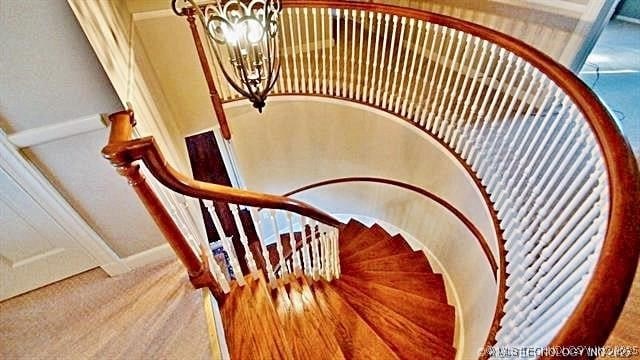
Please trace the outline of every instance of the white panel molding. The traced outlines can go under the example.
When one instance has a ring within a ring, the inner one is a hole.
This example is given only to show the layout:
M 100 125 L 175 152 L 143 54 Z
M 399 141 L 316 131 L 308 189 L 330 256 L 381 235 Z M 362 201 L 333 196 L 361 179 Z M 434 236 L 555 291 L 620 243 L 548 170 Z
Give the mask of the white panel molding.
M 9 141 L 18 148 L 23 148 L 35 146 L 66 138 L 91 132 L 103 129 L 107 127 L 103 114 L 95 114 L 54 124 L 21 131 L 8 135 Z
M 160 10 L 154 10 L 135 12 L 132 15 L 134 21 L 138 21 L 145 20 L 161 18 L 173 16 L 176 16 L 171 9 L 162 9 Z
M 51 184 L 37 169 L 34 165 L 24 158 L 17 148 L 9 140 L 4 131 L 0 130 L 0 167 L 22 187 L 29 195 L 33 197 L 60 227 L 83 247 L 109 275 L 117 275 L 131 270 L 122 260 L 84 220 Z
M 130 269 L 133 269 L 171 259 L 175 259 L 175 255 L 169 244 L 163 244 L 141 252 L 127 257 L 123 259 L 124 264 Z

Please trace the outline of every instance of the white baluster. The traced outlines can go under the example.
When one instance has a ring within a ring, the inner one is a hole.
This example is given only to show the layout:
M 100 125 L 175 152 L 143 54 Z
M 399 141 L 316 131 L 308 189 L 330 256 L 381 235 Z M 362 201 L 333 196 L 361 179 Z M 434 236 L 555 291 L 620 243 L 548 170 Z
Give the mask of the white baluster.
M 290 59 L 288 51 L 289 51 L 287 43 L 287 37 L 285 33 L 280 37 L 282 40 L 282 47 L 284 51 L 284 64 L 285 70 L 284 75 L 286 75 L 286 91 L 289 93 L 293 92 L 292 82 L 291 78 L 292 74 L 289 63 Z M 289 10 L 284 11 L 289 15 L 288 18 L 289 20 L 286 22 L 290 22 L 290 15 Z M 282 25 L 284 29 L 285 17 L 282 17 L 283 23 Z
M 348 91 L 347 87 L 348 75 L 348 60 L 349 62 L 348 51 L 349 47 L 348 38 L 349 29 L 348 25 L 349 9 L 343 9 L 344 35 L 344 45 L 342 58 L 343 60 L 343 70 L 342 72 L 343 76 L 342 81 L 337 82 L 341 90 L 339 95 L 346 98 Z
M 248 240 L 244 227 L 239 215 L 239 209 L 238 205 L 232 204 L 230 206 L 233 217 L 237 228 L 239 233 L 241 243 L 245 252 L 245 259 L 247 266 L 252 274 L 254 279 L 258 279 L 258 273 L 257 266 L 253 257 L 253 255 L 249 247 Z
M 403 56 L 398 55 L 398 60 L 401 56 L 404 58 L 402 68 L 400 75 L 400 82 L 398 87 L 396 88 L 397 73 L 395 74 L 392 89 L 391 99 L 395 97 L 395 106 L 391 101 L 389 105 L 389 109 L 398 114 L 400 108 L 402 93 L 403 95 L 404 90 L 403 86 L 407 75 L 406 73 L 408 62 L 410 56 L 409 53 L 410 49 L 413 45 L 412 40 L 415 20 L 412 17 L 409 21 L 409 31 L 406 43 L 404 41 L 404 28 L 406 23 L 406 19 L 404 16 L 401 21 L 402 24 L 402 28 L 400 40 L 400 46 L 404 48 Z M 399 68 L 396 65 L 396 70 Z
M 384 15 L 385 25 L 383 37 L 381 55 L 382 53 L 381 60 L 381 64 L 382 66 L 384 61 L 390 62 L 385 57 L 386 53 L 388 33 L 389 31 L 389 21 L 390 17 L 389 13 Z M 376 91 L 375 104 L 376 106 L 380 106 L 383 86 L 383 83 L 385 71 L 379 71 L 378 69 L 379 74 Z M 389 71 L 389 68 L 386 70 Z
M 229 258 L 230 264 L 233 270 L 235 278 L 237 282 L 240 286 L 244 286 L 246 283 L 241 269 L 234 249 L 229 237 L 227 237 L 217 214 L 215 210 L 213 201 L 209 200 L 203 200 L 203 204 L 207 209 L 214 224 L 215 229 L 219 236 L 225 252 Z
M 292 13 L 293 11 L 286 12 L 288 21 L 289 29 L 289 34 L 291 42 L 291 53 L 292 53 L 291 57 L 293 69 L 294 83 L 294 89 L 293 89 L 295 93 L 299 93 L 300 91 L 297 60 L 298 52 L 296 49 L 296 41 L 294 33 Z M 283 37 L 286 36 L 286 30 L 283 35 Z M 298 10 L 297 8 L 294 10 Z
M 354 80 L 355 62 L 355 48 L 356 40 L 355 42 L 356 28 L 356 10 L 351 10 L 352 18 L 352 25 L 351 50 L 350 63 L 351 67 L 350 70 L 349 89 L 349 93 L 348 95 L 350 99 L 353 99 L 354 93 L 354 84 L 355 78 Z
M 448 102 L 442 123 L 438 132 L 438 137 L 443 138 L 446 144 L 448 144 L 455 119 L 455 117 L 452 118 L 453 105 L 456 101 L 461 102 L 463 101 L 458 99 L 459 85 L 463 72 L 467 78 L 470 65 L 467 68 L 465 73 L 465 65 L 467 57 L 469 54 L 473 38 L 471 34 L 466 34 L 464 41 L 465 44 L 462 56 L 453 87 L 450 94 L 448 96 Z M 445 89 L 445 94 L 448 93 Z
M 333 45 L 332 41 L 331 28 L 331 21 L 329 21 L 329 31 L 325 31 L 325 18 L 331 15 L 326 15 L 329 11 L 325 8 L 321 8 L 320 11 L 321 25 L 323 37 L 322 35 L 323 40 L 327 39 L 326 38 L 325 34 L 329 34 L 328 40 L 329 44 L 330 60 L 331 58 L 331 54 Z M 327 94 L 327 77 L 326 73 L 327 69 L 326 62 L 326 49 L 325 40 L 322 43 L 322 93 L 326 95 Z M 331 60 L 330 61 L 330 67 L 331 65 Z M 331 71 L 330 74 L 331 77 Z
M 317 229 L 318 225 L 317 221 L 313 221 L 311 228 L 311 232 L 312 262 L 313 268 L 312 272 L 312 276 L 314 280 L 318 280 L 318 278 L 320 271 L 320 267 L 319 238 Z
M 332 232 L 333 237 L 334 249 L 334 276 L 335 278 L 339 278 L 341 273 L 340 268 L 340 259 L 339 234 L 339 230 L 335 227 Z
M 380 38 L 380 29 L 381 25 L 382 13 L 376 13 L 376 31 L 374 53 L 374 61 L 371 76 L 371 83 L 369 97 L 369 103 L 373 104 L 375 99 L 374 94 L 375 94 L 377 74 L 376 73 L 378 70 L 377 63 L 378 65 L 378 53 Z
M 255 225 L 258 238 L 261 249 L 264 262 L 265 266 L 265 271 L 267 275 L 268 281 L 271 286 L 274 287 L 276 286 L 276 279 L 272 265 L 270 260 L 269 253 L 266 247 L 265 242 L 263 224 L 263 220 L 260 214 L 257 210 L 252 208 L 251 211 L 251 215 Z
M 426 130 L 431 131 L 431 126 L 427 122 L 426 114 L 433 105 L 432 99 L 433 89 L 439 89 L 442 84 L 440 80 L 436 81 L 436 75 L 440 79 L 443 77 L 445 70 L 444 64 L 440 64 L 442 59 L 445 63 L 448 59 L 448 55 L 443 58 L 443 52 L 446 42 L 447 53 L 450 52 L 453 41 L 447 41 L 448 32 L 446 26 L 440 26 L 440 37 L 437 55 L 434 59 L 430 57 L 430 62 L 434 62 L 433 69 L 433 78 L 428 81 L 428 92 L 424 102 L 420 117 L 420 123 Z
M 301 30 L 300 9 L 295 7 L 296 30 L 298 50 L 297 52 L 299 64 L 300 68 L 299 67 L 300 75 L 301 91 L 306 94 L 307 87 L 305 71 L 306 65 L 305 67 L 304 54 L 304 47 L 302 37 Z
M 414 119 L 414 110 L 417 111 L 419 105 L 415 103 L 416 97 L 418 93 L 418 89 L 422 88 L 424 92 L 424 87 L 427 81 L 425 77 L 421 76 L 423 64 L 428 62 L 425 58 L 426 49 L 431 31 L 431 23 L 427 22 L 425 27 L 424 34 L 425 32 L 424 39 L 422 42 L 422 48 L 420 53 L 418 70 L 415 75 L 416 80 L 414 84 L 412 93 L 411 100 L 408 104 L 408 112 L 406 116 L 417 124 L 418 120 L 417 115 Z M 435 33 L 431 36 L 435 37 Z M 417 100 L 421 102 L 421 99 Z
M 301 233 L 301 237 L 303 245 L 302 247 L 303 261 L 303 265 L 304 273 L 308 276 L 313 276 L 313 269 L 311 259 L 310 248 L 310 244 L 311 238 L 307 239 L 306 230 L 308 223 L 308 219 L 300 214 Z M 313 231 L 311 231 L 311 236 L 313 235 Z
M 305 24 L 305 31 L 306 49 L 307 71 L 308 78 L 307 79 L 308 84 L 307 85 L 307 89 L 309 93 L 313 93 L 313 79 L 311 59 L 310 37 L 309 30 L 309 22 L 308 9 L 303 7 L 303 13 Z
M 484 140 L 482 137 L 484 128 L 484 118 L 486 109 L 490 99 L 495 101 L 496 97 L 490 96 L 491 89 L 494 89 L 497 78 L 494 74 L 499 74 L 502 68 L 506 63 L 504 59 L 506 55 L 506 49 L 500 49 L 496 66 L 490 74 L 486 74 L 480 87 L 482 91 L 486 80 L 490 75 L 491 79 L 482 97 L 483 100 L 478 111 L 471 129 L 470 134 L 462 151 L 461 156 L 463 159 L 474 159 L 474 156 L 479 145 Z M 472 164 L 472 160 L 466 162 Z
M 368 12 L 368 33 L 367 48 L 365 62 L 366 66 L 365 67 L 365 72 L 363 88 L 362 92 L 363 92 L 361 100 L 366 103 L 369 98 L 367 92 L 368 86 L 369 74 L 371 74 L 373 70 L 370 66 L 371 52 L 371 46 L 373 30 L 371 27 L 373 26 L 373 20 L 374 12 Z M 360 32 L 365 32 L 362 28 Z
M 475 70 L 470 78 L 466 78 L 462 88 L 467 90 L 463 93 L 461 93 L 458 102 L 462 105 L 461 109 L 458 105 L 454 110 L 454 115 L 459 119 L 455 126 L 451 136 L 450 147 L 454 149 L 455 152 L 460 153 L 462 141 L 461 140 L 470 121 L 468 116 L 466 116 L 467 111 L 474 100 L 477 80 L 480 76 L 480 72 L 486 56 L 492 52 L 489 42 L 476 38 L 480 47 L 475 50 L 480 52 L 480 58 L 476 63 L 475 58 L 471 61 L 469 67 L 475 66 Z M 471 83 L 467 89 L 466 83 L 470 79 Z
M 511 130 L 513 122 L 509 118 L 516 103 L 520 100 L 521 93 L 527 80 L 532 67 L 525 67 L 524 73 L 521 72 L 523 64 L 522 59 L 518 57 L 516 61 L 516 66 L 506 90 L 503 92 L 502 99 L 491 126 L 487 139 L 489 139 L 488 148 L 486 151 L 486 155 L 479 159 L 478 172 L 479 177 L 484 179 L 489 171 L 495 170 L 496 166 L 504 161 L 496 151 L 497 145 L 510 140 L 509 138 L 505 138 L 505 128 Z M 517 79 L 519 83 L 514 93 L 511 91 Z M 497 127 L 493 122 L 497 120 L 498 122 Z M 504 112 L 506 106 L 506 111 Z
M 276 213 L 275 209 L 270 211 L 270 216 L 273 228 L 274 228 L 275 242 L 278 255 L 278 261 L 282 278 L 286 277 L 288 274 L 285 264 L 284 248 L 282 242 L 283 242 L 282 238 L 280 234 L 279 226 L 278 222 L 276 218 Z
M 289 228 L 289 232 L 290 246 L 292 250 L 292 255 L 291 255 L 293 266 L 293 270 L 296 276 L 300 276 L 302 271 L 301 270 L 301 264 L 300 255 L 297 249 L 292 218 L 292 214 L 289 212 L 286 213 Z M 301 237 L 301 244 L 304 244 L 305 239 L 304 238 L 304 228 L 302 228 Z
M 319 62 L 318 55 L 319 57 L 318 44 L 318 30 L 317 9 L 313 7 L 311 11 L 312 13 L 312 17 L 314 40 L 314 47 L 315 81 L 315 93 L 319 95 L 321 90 L 320 79 Z M 322 45 L 323 51 L 324 49 L 324 45 Z M 306 13 L 305 16 L 306 18 Z
M 390 77 L 393 72 L 394 76 L 394 85 L 398 75 L 400 58 L 399 54 L 396 54 L 395 47 L 397 27 L 398 17 L 394 15 L 392 19 L 392 30 L 391 45 L 387 62 L 387 71 L 383 96 L 382 103 L 382 108 L 387 108 L 387 101 L 391 106 L 391 94 L 394 90 L 393 87 L 389 93 Z M 402 38 L 404 35 L 404 31 L 406 22 L 406 18 L 403 17 L 401 24 L 401 33 L 399 46 L 402 46 Z M 393 71 L 392 68 L 392 64 L 395 56 L 395 64 L 393 64 Z
M 503 95 L 501 96 L 497 94 L 504 94 L 502 89 L 508 77 L 512 79 L 511 85 L 516 78 L 510 72 L 513 61 L 513 53 L 508 53 L 506 63 L 504 68 L 500 73 L 498 69 L 495 73 L 499 74 L 499 81 L 488 109 L 486 113 L 482 107 L 480 113 L 484 115 L 479 116 L 481 126 L 477 136 L 479 141 L 475 142 L 469 153 L 467 160 L 467 163 L 471 165 L 472 170 L 477 172 L 478 168 L 478 159 L 488 155 L 484 150 L 486 148 L 485 144 L 489 143 L 493 140 L 490 138 L 491 130 L 494 126 L 494 122 L 498 117 L 493 113 L 499 98 L 505 99 L 508 97 Z M 488 89 L 494 89 L 495 82 L 498 75 L 495 75 L 492 79 Z M 503 57 L 501 57 L 499 62 L 504 63 Z
M 455 98 L 455 88 L 451 94 L 449 91 L 453 77 L 454 72 L 458 73 L 458 78 L 462 71 L 462 63 L 460 63 L 456 71 L 456 64 L 458 64 L 458 58 L 462 49 L 463 38 L 464 32 L 458 32 L 456 37 L 456 30 L 450 29 L 450 36 L 451 38 L 449 46 L 452 47 L 454 42 L 454 35 L 456 39 L 454 55 L 451 61 L 449 61 L 449 69 L 444 88 L 441 93 L 442 94 L 441 99 L 439 99 L 440 89 L 436 90 L 436 95 L 434 101 L 434 111 L 437 103 L 439 104 L 437 112 L 433 120 L 433 133 L 437 136 L 441 138 L 443 137 L 443 130 L 445 121 L 443 121 L 445 106 L 447 99 Z M 451 51 L 449 48 L 446 56 L 447 59 Z M 444 73 L 444 68 L 442 72 Z
M 363 49 L 365 18 L 365 12 L 360 10 L 360 26 L 359 35 L 358 58 L 358 65 L 356 85 L 355 100 L 361 100 L 360 93 L 361 88 L 362 84 L 361 82 L 362 62 Z M 369 68 L 367 67 L 366 71 L 368 74 Z M 354 22 L 354 33 L 355 31 L 355 21 Z M 371 35 L 371 30 L 367 32 Z M 355 19 L 355 14 L 353 18 Z
M 400 90 L 404 89 L 404 95 L 399 96 L 398 99 L 399 101 L 402 97 L 402 105 L 399 110 L 396 104 L 395 112 L 403 116 L 407 114 L 407 107 L 409 99 L 411 95 L 411 91 L 414 77 L 414 72 L 417 55 L 419 51 L 414 44 L 421 44 L 421 37 L 423 26 L 422 20 L 417 20 L 417 29 L 414 31 L 416 32 L 415 41 L 411 41 L 412 38 L 410 33 L 408 44 L 406 46 L 409 48 L 411 45 L 413 54 L 409 71 L 408 76 L 406 87 L 405 88 L 401 82 Z M 413 32 L 415 19 L 410 19 L 410 32 Z

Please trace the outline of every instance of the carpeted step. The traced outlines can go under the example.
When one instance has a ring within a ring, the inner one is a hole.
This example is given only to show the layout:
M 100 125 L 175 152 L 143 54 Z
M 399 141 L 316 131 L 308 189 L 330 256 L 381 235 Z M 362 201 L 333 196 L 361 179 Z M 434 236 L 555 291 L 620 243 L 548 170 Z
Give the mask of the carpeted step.
M 409 319 L 416 325 L 436 335 L 447 344 L 453 344 L 455 321 L 455 310 L 453 306 L 447 304 L 422 297 L 389 287 L 373 283 L 363 282 L 354 277 L 348 276 L 343 276 L 339 281 L 344 281 L 376 300 L 383 304 L 395 312 Z
M 370 297 L 347 282 L 338 280 L 331 283 L 332 288 L 336 290 L 358 313 L 383 340 L 403 359 L 454 359 L 456 350 L 448 343 L 440 339 L 435 335 L 414 324 L 413 322 L 389 308 L 380 302 Z
M 314 299 L 323 313 L 327 323 L 322 327 L 328 330 L 332 331 L 334 337 L 339 343 L 343 353 L 347 359 L 376 359 L 384 360 L 398 359 L 394 352 L 388 346 L 368 324 L 329 284 L 324 281 L 311 283 L 308 287 L 310 293 L 306 296 Z

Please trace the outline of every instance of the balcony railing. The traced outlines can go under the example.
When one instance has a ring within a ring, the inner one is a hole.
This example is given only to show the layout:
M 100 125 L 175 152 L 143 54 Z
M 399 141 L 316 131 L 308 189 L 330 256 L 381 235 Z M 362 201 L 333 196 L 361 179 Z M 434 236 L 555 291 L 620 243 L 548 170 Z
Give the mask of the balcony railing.
M 287 0 L 282 18 L 281 50 L 283 55 L 282 71 L 273 95 L 319 96 L 364 104 L 400 117 L 434 138 L 458 158 L 478 181 L 479 190 L 486 195 L 487 206 L 497 217 L 504 241 L 498 268 L 500 291 L 493 327 L 487 330 L 487 345 L 540 347 L 545 346 L 598 346 L 604 343 L 622 309 L 637 266 L 640 247 L 640 225 L 637 220 L 640 197 L 640 178 L 634 157 L 611 116 L 588 88 L 573 74 L 542 53 L 516 39 L 472 23 L 418 10 L 371 3 L 338 1 Z M 172 190 L 196 198 L 246 206 L 283 211 L 285 219 L 302 215 L 297 228 L 292 221 L 289 226 L 289 248 L 294 258 L 288 260 L 284 243 L 279 239 L 277 263 L 264 265 L 274 278 L 295 267 L 296 255 L 305 255 L 294 242 L 296 229 L 300 229 L 303 246 L 310 246 L 309 256 L 325 257 L 335 261 L 299 260 L 300 267 L 314 275 L 338 276 L 336 230 L 341 224 L 327 213 L 289 198 L 255 193 L 194 181 L 174 171 L 163 159 L 151 138 L 131 140 L 131 113 L 113 114 L 112 135 L 104 153 L 123 175 L 127 177 L 182 260 L 195 286 L 207 286 L 220 295 L 226 291 L 220 269 L 210 264 L 190 245 L 144 180 L 134 162 L 140 159 L 161 183 Z M 213 104 L 238 100 L 211 64 L 213 72 L 207 80 L 219 85 Z M 281 232 L 278 214 L 269 213 L 267 218 L 254 216 L 255 224 L 271 222 L 277 236 Z M 207 48 L 200 43 L 199 54 L 204 57 Z M 315 227 L 314 219 L 327 227 Z
M 364 104 L 390 113 L 404 119 L 438 140 L 462 161 L 479 181 L 480 187 L 490 200 L 487 204 L 499 219 L 505 241 L 501 264 L 501 298 L 487 343 L 500 346 L 601 345 L 606 340 L 622 308 L 634 275 L 640 249 L 640 225 L 637 220 L 640 185 L 637 166 L 629 147 L 610 115 L 596 97 L 576 76 L 544 54 L 512 37 L 472 23 L 424 11 L 374 3 L 312 0 L 287 0 L 282 18 L 281 52 L 283 56 L 281 75 L 273 94 L 329 97 Z M 219 89 L 222 102 L 239 100 L 231 89 L 223 85 Z M 213 64 L 212 80 L 219 84 L 226 84 Z

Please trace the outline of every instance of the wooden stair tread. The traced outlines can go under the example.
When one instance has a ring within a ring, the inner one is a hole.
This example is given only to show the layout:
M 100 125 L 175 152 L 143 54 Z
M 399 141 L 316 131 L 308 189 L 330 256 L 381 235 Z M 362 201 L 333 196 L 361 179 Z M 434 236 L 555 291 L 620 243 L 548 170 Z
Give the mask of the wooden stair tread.
M 383 247 L 387 245 L 391 245 L 393 241 L 390 236 L 385 230 L 378 226 L 372 226 L 371 228 L 367 228 L 356 236 L 349 240 L 350 246 L 341 247 L 342 258 L 346 260 L 359 253 L 372 247 Z
M 338 280 L 330 284 L 360 315 L 369 325 L 389 346 L 393 350 L 403 359 L 453 359 L 455 355 L 455 349 L 449 344 L 440 339 L 435 335 L 416 325 L 403 316 L 396 313 L 378 301 L 370 297 L 346 282 Z
M 437 301 L 432 300 L 389 287 L 372 283 L 362 282 L 351 276 L 343 276 L 339 281 L 344 281 L 355 287 L 372 298 L 378 301 L 397 313 L 409 319 L 415 324 L 436 335 L 447 344 L 453 344 L 455 321 L 455 310 L 453 306 Z
M 435 301 L 446 303 L 446 293 L 444 289 L 444 284 L 442 275 L 438 274 L 413 273 L 403 272 L 367 271 L 349 272 L 345 271 L 343 273 L 344 276 L 351 276 L 363 282 L 370 282 L 390 287 L 423 297 L 427 297 Z
M 358 271 L 382 271 L 405 272 L 416 272 L 433 273 L 431 268 L 428 264 L 426 257 L 422 253 L 416 252 L 399 254 L 379 258 L 357 261 L 346 261 L 341 264 L 341 268 L 345 271 L 351 270 Z
M 347 255 L 356 249 L 356 243 L 354 240 L 363 232 L 367 231 L 368 229 L 365 225 L 356 220 L 351 219 L 345 227 L 340 233 L 340 251 Z
M 396 243 L 389 239 L 380 241 L 378 243 L 367 245 L 362 249 L 352 254 L 340 259 L 345 263 L 353 263 L 361 261 L 366 261 L 394 255 L 407 254 L 413 253 L 413 251 L 408 251 L 400 244 Z
M 434 273 L 424 253 L 413 250 L 401 235 L 392 236 L 376 223 L 370 228 L 352 219 L 340 232 L 341 278 L 332 282 L 321 280 L 312 282 L 304 276 L 297 279 L 292 277 L 280 282 L 276 289 L 271 289 L 265 279 L 266 273 L 262 270 L 257 281 L 247 275 L 247 285 L 242 288 L 233 283 L 231 293 L 221 304 L 221 312 L 231 359 L 255 358 L 279 359 L 454 359 L 456 350 L 453 346 L 455 319 L 454 307 L 448 305 L 442 275 Z M 264 268 L 266 264 L 259 243 L 252 241 L 250 247 L 259 267 Z M 274 246 L 269 246 L 270 261 L 276 268 L 277 253 Z M 290 252 L 288 233 L 281 235 L 285 254 Z M 301 245 L 302 233 L 295 233 L 297 247 Z
M 345 359 L 338 343 L 334 337 L 325 335 L 321 331 L 326 320 L 322 312 L 315 302 L 305 299 L 303 287 L 295 279 L 286 286 L 280 286 L 272 292 L 273 302 L 279 317 L 281 326 L 286 337 L 289 341 L 294 359 L 310 359 L 314 358 L 331 359 Z
M 403 245 L 407 251 L 415 252 L 407 242 L 402 235 L 398 234 L 391 236 L 392 240 L 398 243 Z
M 392 350 L 358 314 L 329 284 L 323 281 L 319 281 L 308 285 L 313 291 L 312 295 L 323 313 L 327 322 L 324 326 L 324 328 L 332 329 L 334 337 L 339 343 L 343 353 L 347 359 L 369 359 L 373 360 L 398 359 Z
M 279 320 L 271 301 L 264 279 L 261 275 L 259 280 L 253 280 L 250 276 L 246 277 L 247 284 L 243 287 L 233 285 L 230 293 L 221 306 L 221 313 L 229 351 L 233 359 L 262 358 L 266 359 L 293 358 L 287 338 L 279 325 Z M 268 337 L 264 336 L 269 333 Z

